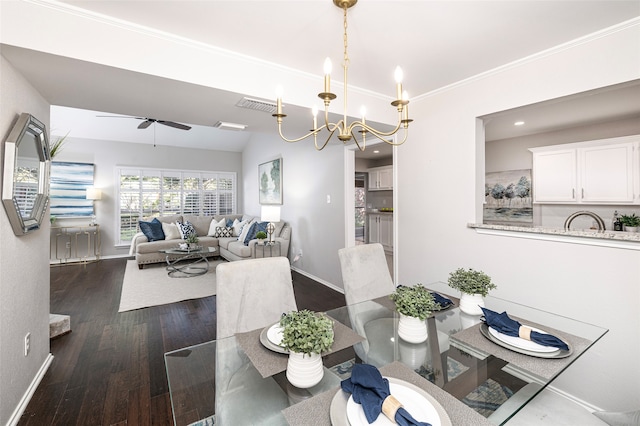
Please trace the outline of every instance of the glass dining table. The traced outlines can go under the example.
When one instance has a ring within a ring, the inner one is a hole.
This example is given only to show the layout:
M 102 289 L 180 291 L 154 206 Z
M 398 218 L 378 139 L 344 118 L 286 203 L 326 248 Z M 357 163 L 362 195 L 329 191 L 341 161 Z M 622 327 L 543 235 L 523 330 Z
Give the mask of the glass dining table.
M 320 383 L 308 389 L 299 389 L 288 383 L 285 372 L 288 356 L 266 338 L 269 327 L 165 353 L 165 359 L 174 423 L 180 426 L 215 417 L 215 425 L 335 425 L 355 426 L 358 422 L 353 413 L 353 401 L 340 388 L 340 382 L 349 377 L 354 363 L 367 363 L 375 366 L 392 382 L 410 387 L 426 397 L 440 410 L 440 418 L 428 419 L 434 426 L 454 424 L 503 425 L 605 334 L 607 329 L 491 296 L 485 298 L 485 307 L 497 312 L 505 311 L 513 318 L 534 329 L 553 334 L 567 343 L 569 350 L 550 349 L 543 351 L 505 339 L 488 329 L 478 316 L 468 315 L 460 311 L 457 298 L 445 283 L 433 283 L 425 287 L 453 300 L 453 306 L 433 313 L 427 320 L 428 337 L 424 343 L 408 343 L 398 336 L 398 315 L 391 300 L 384 297 L 324 312 L 334 320 L 335 341 L 329 353 L 323 354 L 324 376 Z

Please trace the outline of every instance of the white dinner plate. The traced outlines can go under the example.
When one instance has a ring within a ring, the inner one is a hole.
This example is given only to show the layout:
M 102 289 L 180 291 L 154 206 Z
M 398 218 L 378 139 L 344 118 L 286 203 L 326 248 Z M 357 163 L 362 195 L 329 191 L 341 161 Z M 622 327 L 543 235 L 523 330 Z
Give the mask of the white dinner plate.
M 290 352 L 278 344 L 272 342 L 268 335 L 271 332 L 273 336 L 271 338 L 275 340 L 280 344 L 282 337 L 278 338 L 274 336 L 278 333 L 277 332 L 276 328 L 279 328 L 279 321 L 274 324 L 266 327 L 261 331 L 260 336 L 260 341 L 263 346 L 268 349 L 275 352 L 283 354 L 287 354 Z M 281 337 L 281 331 L 280 334 Z
M 274 323 L 267 331 L 267 337 L 269 341 L 275 345 L 280 346 L 283 338 L 283 330 L 281 327 L 279 323 Z
M 403 383 L 398 383 L 389 378 L 390 382 L 390 392 L 416 420 L 431 423 L 432 426 L 443 426 L 438 412 L 430 400 L 426 398 L 420 393 Z M 348 421 L 351 426 L 369 426 L 367 420 L 361 405 L 355 402 L 351 395 L 347 402 L 346 412 Z M 380 414 L 376 420 L 369 425 L 377 426 L 392 426 L 396 424 L 390 421 L 384 414 Z
M 524 339 L 517 337 L 507 335 L 500 332 L 489 326 L 489 331 L 491 335 L 507 344 L 514 346 L 518 348 L 533 352 L 548 353 L 559 351 L 559 348 L 541 345 L 532 341 Z M 534 331 L 544 334 L 549 334 L 545 332 L 536 328 L 524 325 L 526 327 L 530 328 Z

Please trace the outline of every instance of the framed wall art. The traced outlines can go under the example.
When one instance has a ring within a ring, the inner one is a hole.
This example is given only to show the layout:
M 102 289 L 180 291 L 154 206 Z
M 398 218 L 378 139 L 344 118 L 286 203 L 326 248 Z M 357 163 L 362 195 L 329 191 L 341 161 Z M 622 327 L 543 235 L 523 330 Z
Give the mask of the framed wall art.
M 259 204 L 263 205 L 283 205 L 282 170 L 282 157 L 274 160 L 259 164 L 258 171 Z
M 92 187 L 94 183 L 94 164 L 86 163 L 60 162 L 51 162 L 50 180 L 51 184 L 50 191 L 50 215 L 57 217 L 91 217 L 94 213 L 94 201 L 86 198 L 87 188 Z
M 485 184 L 485 202 L 483 212 L 483 222 L 496 224 L 505 223 L 510 223 L 533 224 L 533 213 L 531 187 L 531 169 L 523 169 L 521 170 L 514 170 L 486 173 Z

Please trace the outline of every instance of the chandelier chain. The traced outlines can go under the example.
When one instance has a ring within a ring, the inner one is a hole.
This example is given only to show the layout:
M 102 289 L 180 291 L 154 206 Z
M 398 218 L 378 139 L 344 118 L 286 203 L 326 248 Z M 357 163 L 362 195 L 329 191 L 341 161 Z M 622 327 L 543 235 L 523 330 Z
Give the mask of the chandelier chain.
M 344 10 L 344 32 L 343 36 L 344 46 L 344 64 L 345 68 L 348 68 L 349 63 L 348 50 L 348 41 L 347 30 L 348 26 L 347 19 L 347 8 L 345 5 Z

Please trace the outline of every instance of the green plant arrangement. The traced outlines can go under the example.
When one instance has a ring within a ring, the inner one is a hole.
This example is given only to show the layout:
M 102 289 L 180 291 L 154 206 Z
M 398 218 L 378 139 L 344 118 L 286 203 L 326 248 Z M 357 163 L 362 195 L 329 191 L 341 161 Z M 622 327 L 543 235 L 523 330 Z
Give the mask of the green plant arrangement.
M 631 215 L 622 215 L 620 219 L 623 224 L 624 225 L 630 227 L 636 227 L 640 226 L 640 217 L 636 216 L 635 212 Z
M 190 235 L 189 235 L 185 241 L 190 244 L 196 244 L 200 241 L 197 235 L 193 234 Z
M 267 236 L 266 232 L 262 231 L 258 231 L 256 234 L 256 239 L 262 240 L 267 238 Z
M 313 353 L 320 354 L 328 350 L 334 342 L 333 321 L 323 313 L 318 313 L 307 310 L 300 311 L 292 311 L 283 315 L 280 321 L 280 325 L 283 329 L 283 337 L 281 342 L 281 346 L 290 351 L 310 355 Z
M 464 268 L 460 268 L 450 274 L 448 281 L 448 285 L 452 288 L 467 294 L 480 294 L 485 298 L 490 290 L 497 288 L 497 286 L 491 282 L 491 278 L 483 272 L 472 269 L 465 270 Z
M 436 307 L 436 304 L 433 296 L 430 291 L 425 288 L 422 284 L 417 284 L 414 286 L 398 286 L 394 292 L 389 297 L 394 301 L 398 312 L 406 316 L 419 318 L 421 320 L 425 320 Z
M 60 137 L 53 142 L 50 147 L 50 156 L 52 159 L 56 157 L 59 154 L 63 147 L 66 139 L 68 135 L 68 132 L 66 136 Z

